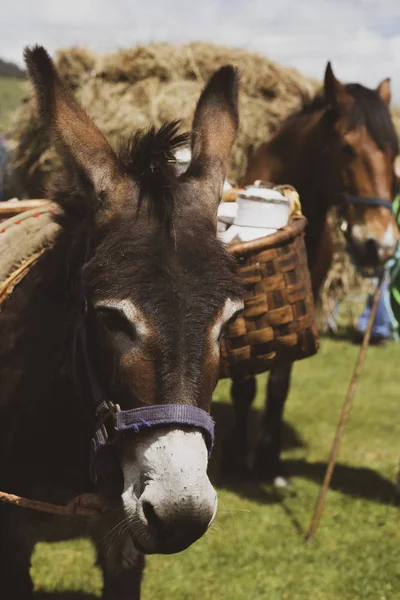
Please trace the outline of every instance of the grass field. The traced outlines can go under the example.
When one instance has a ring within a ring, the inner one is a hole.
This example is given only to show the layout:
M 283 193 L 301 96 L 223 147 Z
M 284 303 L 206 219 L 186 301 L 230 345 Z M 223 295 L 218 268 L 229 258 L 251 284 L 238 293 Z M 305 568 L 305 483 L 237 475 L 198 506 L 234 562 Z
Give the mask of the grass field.
M 400 541 L 399 508 L 395 504 L 394 482 L 400 454 L 399 381 L 400 345 L 370 349 L 358 392 L 350 418 L 324 515 L 316 541 L 307 547 L 302 540 L 309 523 L 341 407 L 358 349 L 348 343 L 323 340 L 319 355 L 296 365 L 286 416 L 285 458 L 293 475 L 295 493 L 278 493 L 260 482 L 224 483 L 218 470 L 220 444 L 232 419 L 228 382 L 221 382 L 215 393 L 218 443 L 211 468 L 218 482 L 220 504 L 216 522 L 205 537 L 184 553 L 171 556 L 153 556 L 148 559 L 143 588 L 143 600 L 385 600 L 400 599 Z M 99 597 L 101 587 L 100 573 L 93 567 L 94 553 L 88 541 L 38 545 L 34 556 L 32 572 L 37 590 L 49 598 L 55 590 L 55 598 L 79 598 Z M 256 407 L 252 415 L 255 426 L 262 406 L 265 376 L 260 376 Z
M 15 78 L 5 77 L 0 77 L 0 134 L 6 132 L 10 125 L 13 112 L 16 109 L 25 93 L 24 84 L 23 80 Z

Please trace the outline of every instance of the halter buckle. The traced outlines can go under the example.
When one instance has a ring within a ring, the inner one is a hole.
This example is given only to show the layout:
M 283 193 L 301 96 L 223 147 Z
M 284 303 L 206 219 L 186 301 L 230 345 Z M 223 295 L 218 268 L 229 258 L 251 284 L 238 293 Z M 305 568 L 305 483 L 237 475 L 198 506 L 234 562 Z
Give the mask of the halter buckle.
M 119 404 L 114 404 L 111 400 L 107 400 L 102 402 L 96 410 L 96 430 L 100 431 L 102 435 L 103 439 L 103 445 L 109 441 L 115 433 L 115 428 L 117 421 L 116 415 L 121 411 Z M 111 418 L 111 424 L 109 422 Z

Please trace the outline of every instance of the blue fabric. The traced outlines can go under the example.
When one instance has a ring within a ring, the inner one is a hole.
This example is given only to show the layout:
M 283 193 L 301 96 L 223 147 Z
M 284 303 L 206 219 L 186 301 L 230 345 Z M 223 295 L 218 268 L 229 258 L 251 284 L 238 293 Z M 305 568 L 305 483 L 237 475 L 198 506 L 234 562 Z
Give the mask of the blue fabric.
M 378 206 L 387 208 L 392 212 L 392 203 L 390 200 L 386 200 L 378 197 L 362 197 L 345 194 L 344 195 L 347 201 L 352 204 L 357 206 L 365 206 L 378 207 Z
M 131 430 L 136 433 L 145 428 L 166 425 L 184 425 L 200 429 L 204 433 L 209 453 L 211 453 L 214 440 L 214 422 L 211 416 L 204 410 L 196 406 L 180 404 L 167 404 L 163 405 L 152 405 L 129 410 L 121 411 L 115 414 L 116 422 L 114 427 L 115 431 L 120 432 Z
M 371 336 L 375 337 L 390 338 L 392 334 L 392 321 L 388 310 L 389 288 L 389 283 L 385 280 L 383 284 L 381 293 L 377 308 L 376 316 L 372 328 Z M 358 330 L 363 333 L 364 333 L 367 328 L 369 318 L 371 311 L 373 299 L 373 295 L 371 293 L 368 297 L 366 306 L 358 321 Z

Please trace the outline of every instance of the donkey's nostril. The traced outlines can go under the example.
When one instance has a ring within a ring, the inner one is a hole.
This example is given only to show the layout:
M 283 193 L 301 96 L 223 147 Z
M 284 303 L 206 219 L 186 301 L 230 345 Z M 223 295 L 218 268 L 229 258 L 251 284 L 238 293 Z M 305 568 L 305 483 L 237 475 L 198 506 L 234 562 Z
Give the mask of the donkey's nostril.
M 146 520 L 149 528 L 154 529 L 159 533 L 161 533 L 162 527 L 162 523 L 157 515 L 155 510 L 152 504 L 148 501 L 142 501 L 142 507 L 143 513 Z

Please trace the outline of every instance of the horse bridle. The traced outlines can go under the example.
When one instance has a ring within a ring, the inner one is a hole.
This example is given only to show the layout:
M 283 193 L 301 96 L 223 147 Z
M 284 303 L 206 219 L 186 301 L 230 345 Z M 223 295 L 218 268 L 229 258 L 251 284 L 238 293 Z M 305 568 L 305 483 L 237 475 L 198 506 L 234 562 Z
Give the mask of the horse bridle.
M 196 406 L 183 404 L 162 404 L 147 406 L 126 410 L 122 410 L 118 404 L 111 401 L 101 385 L 90 353 L 87 336 L 86 310 L 77 323 L 74 334 L 74 350 L 73 365 L 75 385 L 79 391 L 81 387 L 78 380 L 77 361 L 82 357 L 88 380 L 91 401 L 90 409 L 91 417 L 94 422 L 94 431 L 91 443 L 91 477 L 96 481 L 96 458 L 99 451 L 107 445 L 115 442 L 123 433 L 130 432 L 137 434 L 144 429 L 173 425 L 190 427 L 201 431 L 204 436 L 209 456 L 210 456 L 214 441 L 214 421 L 208 412 Z
M 362 197 L 349 194 L 342 192 L 337 195 L 342 199 L 341 207 L 342 209 L 346 206 L 350 205 L 368 207 L 380 207 L 388 209 L 393 214 L 393 205 L 392 201 L 377 197 Z M 379 276 L 384 268 L 384 266 L 372 269 L 365 269 L 359 266 L 353 255 L 352 248 L 351 234 L 348 230 L 346 225 L 345 229 L 342 226 L 342 231 L 347 244 L 346 250 L 351 260 L 361 275 L 369 278 L 375 276 Z M 400 202 L 397 210 L 397 214 L 393 216 L 397 224 L 399 223 L 400 209 Z M 400 187 L 397 193 L 400 191 Z
M 345 192 L 340 192 L 336 194 L 340 201 L 339 206 L 339 213 L 342 218 L 346 218 L 342 211 L 349 206 L 353 206 L 372 207 L 370 208 L 378 207 L 387 208 L 392 214 L 393 208 L 392 201 L 388 200 L 378 197 L 365 197 L 353 195 L 349 194 Z M 345 238 L 349 243 L 351 236 L 347 229 L 348 228 L 342 229 Z M 398 213 L 395 217 L 397 222 L 397 217 L 399 216 Z
M 381 207 L 389 209 L 392 213 L 392 201 L 377 197 L 363 197 L 351 195 L 343 192 L 338 195 L 345 201 L 346 205 L 369 207 Z

